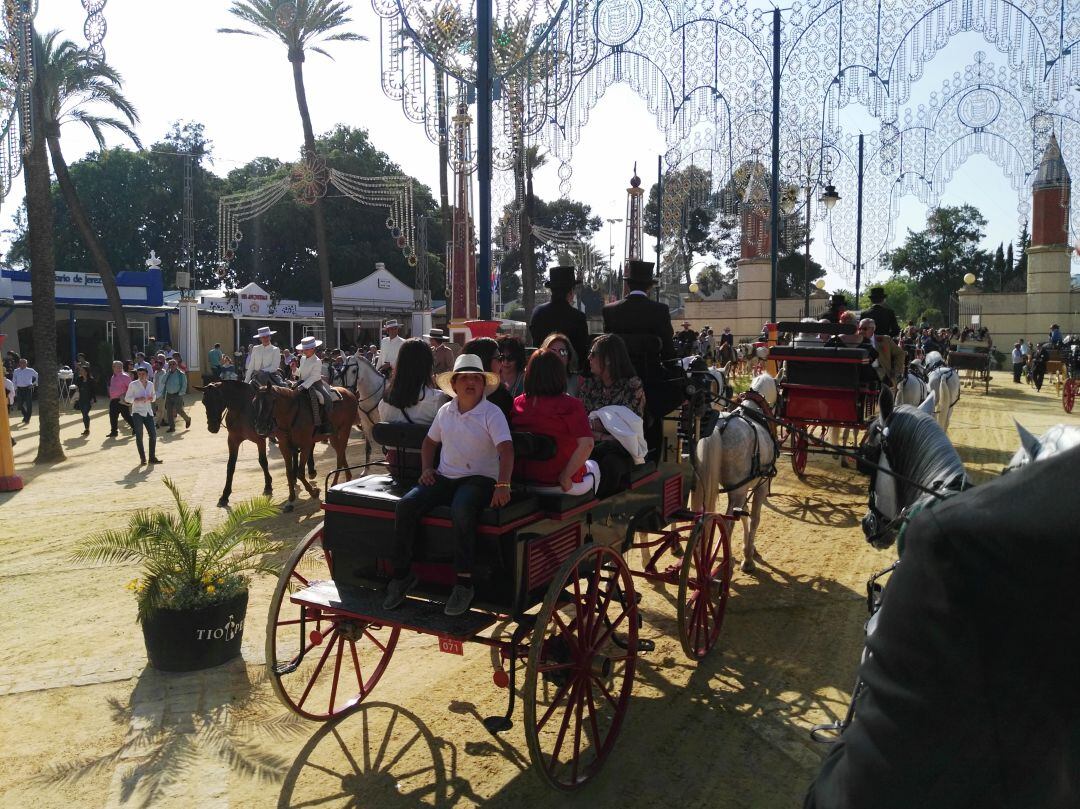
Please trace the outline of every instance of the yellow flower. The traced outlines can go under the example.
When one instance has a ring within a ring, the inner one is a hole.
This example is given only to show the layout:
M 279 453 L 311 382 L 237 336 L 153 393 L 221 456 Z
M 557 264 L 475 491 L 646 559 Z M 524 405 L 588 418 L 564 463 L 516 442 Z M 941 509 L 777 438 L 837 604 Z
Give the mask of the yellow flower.
M 215 587 L 212 585 L 208 585 L 206 588 L 206 592 L 209 594 L 213 594 L 215 591 Z
M 140 584 L 139 579 L 136 578 L 128 582 L 125 586 L 129 591 L 134 591 L 138 590 Z

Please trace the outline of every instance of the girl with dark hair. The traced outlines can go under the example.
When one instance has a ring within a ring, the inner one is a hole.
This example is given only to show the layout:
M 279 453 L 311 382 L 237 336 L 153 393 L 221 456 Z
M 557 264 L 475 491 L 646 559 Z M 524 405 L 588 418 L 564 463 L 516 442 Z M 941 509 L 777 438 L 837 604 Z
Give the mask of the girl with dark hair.
M 387 422 L 405 422 L 431 425 L 440 407 L 448 401 L 449 397 L 434 386 L 432 353 L 424 341 L 418 338 L 412 338 L 402 343 L 388 386 L 388 391 L 379 405 L 380 418 Z
M 625 406 L 641 418 L 645 419 L 645 396 L 641 380 L 636 375 L 624 342 L 617 334 L 603 334 L 596 338 L 588 356 L 592 377 L 582 379 L 579 396 L 587 413 L 591 414 L 603 407 L 612 406 Z M 618 440 L 609 434 L 598 419 L 590 418 L 590 428 L 596 444 L 590 457 L 598 463 L 600 472 L 600 484 L 596 494 L 605 497 L 623 489 L 629 483 L 629 474 L 635 463 L 634 459 Z
M 74 383 L 78 391 L 77 406 L 81 413 L 84 427 L 83 436 L 89 435 L 90 420 L 89 412 L 96 399 L 94 387 L 95 381 L 87 364 L 80 364 Z
M 524 393 L 515 398 L 511 419 L 513 429 L 548 436 L 555 440 L 556 450 L 552 458 L 542 461 L 519 459 L 515 462 L 514 477 L 538 489 L 584 495 L 597 489 L 599 467 L 588 459 L 595 445 L 585 408 L 581 401 L 566 393 L 566 373 L 563 359 L 552 351 L 538 350 L 529 360 L 524 375 Z
M 500 374 L 503 382 L 512 397 L 520 395 L 524 389 L 524 372 L 526 361 L 526 354 L 524 346 L 518 338 L 511 336 L 505 336 L 498 341 L 500 356 L 502 363 Z
M 464 345 L 462 353 L 478 356 L 481 360 L 486 371 L 501 375 L 503 362 L 499 344 L 495 339 L 488 337 L 480 337 L 469 341 Z M 513 399 L 505 386 L 500 385 L 497 389 L 486 396 L 487 400 L 498 406 L 509 422 L 513 406 Z

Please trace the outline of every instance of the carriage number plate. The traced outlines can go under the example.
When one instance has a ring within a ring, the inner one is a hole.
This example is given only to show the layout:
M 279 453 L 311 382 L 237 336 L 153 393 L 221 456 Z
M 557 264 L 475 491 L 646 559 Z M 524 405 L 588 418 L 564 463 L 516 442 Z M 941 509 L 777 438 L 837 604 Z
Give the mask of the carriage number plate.
M 444 653 L 463 655 L 463 644 L 461 640 L 444 636 L 439 636 L 439 650 Z

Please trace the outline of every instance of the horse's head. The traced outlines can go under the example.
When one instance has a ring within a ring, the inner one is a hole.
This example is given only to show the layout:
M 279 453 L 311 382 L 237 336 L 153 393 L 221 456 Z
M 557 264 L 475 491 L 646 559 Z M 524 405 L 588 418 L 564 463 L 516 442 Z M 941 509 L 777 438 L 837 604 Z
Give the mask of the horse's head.
M 273 428 L 273 416 L 275 400 L 273 384 L 267 383 L 257 387 L 253 400 L 253 426 L 257 434 L 261 436 L 268 436 Z
M 762 396 L 770 407 L 775 407 L 778 396 L 778 391 L 775 379 L 768 373 L 764 371 L 752 379 L 750 389 Z
M 889 547 L 896 541 L 901 514 L 914 497 L 902 487 L 896 473 L 903 474 L 905 465 L 897 455 L 897 448 L 890 442 L 891 428 L 898 413 L 924 414 L 936 428 L 936 423 L 932 418 L 935 402 L 934 393 L 930 393 L 918 408 L 905 407 L 899 412 L 894 405 L 894 397 L 887 386 L 880 391 L 878 416 L 871 424 L 859 449 L 858 466 L 860 471 L 870 476 L 868 510 L 861 523 L 865 538 L 870 544 L 881 549 Z
M 1034 462 L 1044 460 L 1059 453 L 1080 445 L 1080 426 L 1060 424 L 1051 427 L 1040 437 L 1035 436 L 1014 420 L 1021 440 L 1021 446 L 1004 469 L 1003 473 L 1015 470 Z
M 219 432 L 226 408 L 221 382 L 211 382 L 201 389 L 203 394 L 203 403 L 207 416 L 207 425 L 210 433 L 215 434 Z M 200 390 L 197 386 L 195 390 Z
M 944 359 L 941 353 L 937 351 L 930 351 L 925 358 L 925 370 L 927 373 L 932 372 L 938 368 L 945 365 Z

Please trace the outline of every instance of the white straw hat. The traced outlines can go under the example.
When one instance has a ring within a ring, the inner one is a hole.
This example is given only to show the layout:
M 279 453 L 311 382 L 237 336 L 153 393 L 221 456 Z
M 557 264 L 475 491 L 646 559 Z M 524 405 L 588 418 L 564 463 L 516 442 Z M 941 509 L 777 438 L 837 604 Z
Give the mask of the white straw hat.
M 323 341 L 319 340 L 313 336 L 307 336 L 302 339 L 300 344 L 295 347 L 297 351 L 301 351 L 318 348 L 319 346 L 323 345 Z
M 478 356 L 473 354 L 461 354 L 455 359 L 454 370 L 437 375 L 436 382 L 440 389 L 452 397 L 456 396 L 452 384 L 453 379 L 456 375 L 471 373 L 480 374 L 485 377 L 485 386 L 484 395 L 488 396 L 497 389 L 502 382 L 497 374 L 485 370 L 482 362 Z
M 256 338 L 268 337 L 277 333 L 276 331 L 272 330 L 267 326 L 260 326 L 254 336 Z

